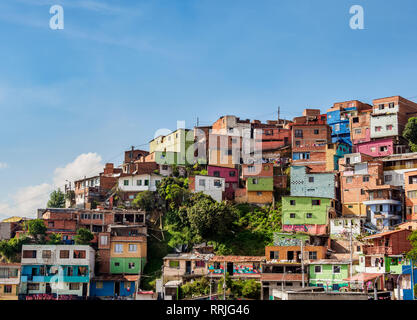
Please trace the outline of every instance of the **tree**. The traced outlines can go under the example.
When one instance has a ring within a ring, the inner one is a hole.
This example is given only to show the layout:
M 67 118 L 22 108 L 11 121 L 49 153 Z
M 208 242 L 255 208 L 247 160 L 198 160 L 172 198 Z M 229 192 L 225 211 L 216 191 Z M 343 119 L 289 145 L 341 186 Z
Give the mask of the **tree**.
M 41 219 L 33 219 L 35 220 L 30 220 L 26 221 L 26 227 L 28 234 L 34 237 L 35 241 L 40 242 L 38 241 L 43 241 L 46 234 L 47 228 L 44 223 L 45 222 Z
M 412 259 L 413 261 L 417 261 L 417 230 L 416 230 L 412 232 L 408 238 L 409 242 L 410 241 L 412 248 L 406 255 L 406 256 L 408 259 Z
M 412 152 L 417 152 L 417 117 L 412 117 L 408 119 L 408 123 L 407 123 L 403 132 L 403 137 L 409 141 L 409 144 Z
M 62 235 L 58 233 L 53 233 L 49 235 L 49 241 L 48 239 L 47 244 L 55 245 L 62 244 Z
M 232 230 L 234 220 L 238 217 L 234 207 L 224 202 L 217 202 L 210 197 L 202 193 L 198 193 L 192 196 L 191 206 L 187 206 L 186 211 L 192 233 L 193 232 L 203 240 L 218 242 L 229 236 Z
M 75 237 L 75 243 L 81 245 L 88 245 L 94 239 L 94 235 L 91 232 L 91 231 L 85 228 L 81 228 L 77 230 L 77 234 Z
M 19 262 L 20 260 L 20 254 L 22 249 L 22 245 L 27 243 L 30 241 L 28 237 L 24 236 L 18 238 L 15 237 L 9 240 L 6 240 L 0 241 L 0 254 L 3 258 L 9 262 Z
M 65 206 L 65 195 L 58 187 L 58 189 L 52 192 L 50 196 L 50 200 L 48 201 L 47 206 L 49 208 L 64 208 Z
M 142 191 L 144 192 L 140 192 L 132 202 L 132 206 L 135 208 L 139 208 L 149 213 L 155 209 L 157 205 L 157 200 L 155 197 L 154 193 L 150 191 Z

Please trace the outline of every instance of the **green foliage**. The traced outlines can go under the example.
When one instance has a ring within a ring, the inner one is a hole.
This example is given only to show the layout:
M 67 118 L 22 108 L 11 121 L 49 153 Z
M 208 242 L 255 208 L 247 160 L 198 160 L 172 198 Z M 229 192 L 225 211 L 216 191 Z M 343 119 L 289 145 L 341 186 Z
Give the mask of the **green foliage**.
M 22 249 L 22 245 L 30 242 L 29 238 L 25 236 L 24 236 L 20 238 L 15 237 L 9 240 L 6 240 L 0 241 L 0 254 L 7 262 L 11 262 L 11 263 L 20 261 L 20 254 Z
M 166 207 L 170 210 L 176 210 L 180 207 L 182 203 L 188 200 L 190 196 L 190 193 L 188 189 L 188 179 L 185 178 L 167 177 L 163 179 L 156 189 L 161 199 L 165 201 Z
M 75 237 L 75 243 L 81 245 L 89 245 L 92 240 L 94 239 L 94 235 L 91 232 L 91 231 L 85 228 L 81 228 L 77 230 L 77 234 Z
M 199 296 L 208 295 L 210 291 L 210 283 L 209 279 L 206 278 L 208 277 L 202 277 L 202 278 L 189 282 L 181 286 L 180 291 L 181 289 L 181 297 L 184 298 L 198 297 Z
M 149 213 L 150 212 L 154 210 L 157 206 L 157 200 L 154 193 L 150 191 L 142 191 L 144 192 L 139 192 L 136 197 L 132 202 L 133 209 L 134 208 L 138 208 L 144 210 Z
M 65 206 L 65 196 L 63 192 L 58 188 L 58 190 L 53 191 L 50 196 L 50 200 L 47 203 L 47 207 L 50 208 L 64 208 Z
M 260 299 L 261 287 L 260 283 L 253 279 L 243 280 L 239 279 L 235 280 L 230 279 L 229 273 L 226 273 L 226 294 L 236 298 Z M 224 281 L 222 277 L 218 283 L 218 294 L 223 294 L 223 285 Z
M 403 132 L 403 137 L 409 141 L 409 144 L 412 152 L 417 152 L 417 117 L 412 117 L 408 119 L 408 123 L 407 123 Z
M 58 233 L 53 233 L 49 235 L 49 241 L 48 239 L 47 244 L 56 245 L 62 244 L 62 235 Z
M 43 241 L 47 230 L 47 228 L 44 223 L 45 222 L 41 219 L 36 219 L 32 220 L 29 220 L 25 222 L 26 229 L 29 235 L 33 236 L 36 241 Z

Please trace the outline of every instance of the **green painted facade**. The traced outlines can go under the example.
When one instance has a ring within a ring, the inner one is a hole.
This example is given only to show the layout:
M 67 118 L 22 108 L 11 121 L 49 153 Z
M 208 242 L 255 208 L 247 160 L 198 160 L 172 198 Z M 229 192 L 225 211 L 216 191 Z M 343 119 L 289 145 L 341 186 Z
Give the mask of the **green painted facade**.
M 330 264 L 319 264 L 311 263 L 309 266 L 309 282 L 310 286 L 321 286 L 330 291 L 338 291 L 342 287 L 347 287 L 349 283 L 343 280 L 349 277 L 349 264 L 342 264 L 338 263 Z M 334 266 L 340 266 L 340 273 L 334 273 Z M 316 272 L 316 265 L 320 270 L 320 272 Z
M 293 197 L 290 196 L 282 198 L 282 225 L 302 225 L 311 224 L 326 225 L 328 222 L 328 211 L 332 206 L 334 200 L 327 198 L 305 197 Z M 321 201 L 319 205 L 313 205 L 313 200 Z M 291 214 L 295 214 L 295 217 L 291 217 Z
M 179 165 L 187 165 L 192 163 L 188 163 L 187 158 L 184 153 L 174 152 L 169 152 L 155 151 L 155 161 L 157 164 L 164 165 L 174 165 L 172 164 Z
M 247 181 L 247 191 L 273 191 L 273 178 L 271 177 L 258 177 L 256 178 L 248 178 Z
M 393 274 L 402 274 L 402 269 L 403 265 L 408 265 L 408 261 L 404 258 L 400 257 L 386 257 L 384 258 L 385 262 L 385 272 L 389 272 Z
M 113 274 L 138 274 L 139 272 L 143 272 L 144 267 L 146 262 L 146 258 L 138 258 L 129 257 L 125 258 L 111 258 L 110 261 L 110 273 Z M 133 268 L 129 268 L 129 263 L 134 263 L 134 267 Z

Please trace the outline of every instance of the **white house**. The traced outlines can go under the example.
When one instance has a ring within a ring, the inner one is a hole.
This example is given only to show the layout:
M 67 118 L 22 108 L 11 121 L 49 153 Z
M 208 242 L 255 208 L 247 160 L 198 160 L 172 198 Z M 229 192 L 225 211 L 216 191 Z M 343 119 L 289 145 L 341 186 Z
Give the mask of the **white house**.
M 194 176 L 196 177 L 192 177 L 190 186 L 192 191 L 196 193 L 198 192 L 202 192 L 207 195 L 211 196 L 215 201 L 221 202 L 223 197 L 223 193 L 225 190 L 225 180 L 224 178 L 209 176 L 199 175 Z
M 334 237 L 348 237 L 351 231 L 354 237 L 360 235 L 361 231 L 365 218 L 357 217 L 341 217 L 335 218 L 330 219 L 330 235 Z
M 131 192 L 152 191 L 156 191 L 158 186 L 162 179 L 162 176 L 157 174 L 152 173 L 150 174 L 124 175 L 119 178 L 118 183 L 119 188 L 124 192 Z

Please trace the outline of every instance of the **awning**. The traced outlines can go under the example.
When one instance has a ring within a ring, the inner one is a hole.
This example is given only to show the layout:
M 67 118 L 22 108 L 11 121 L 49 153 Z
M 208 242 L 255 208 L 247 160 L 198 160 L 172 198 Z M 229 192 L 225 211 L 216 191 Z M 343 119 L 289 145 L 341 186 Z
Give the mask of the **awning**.
M 354 281 L 359 282 L 365 282 L 376 279 L 377 278 L 384 275 L 385 274 L 377 273 L 360 273 L 343 280 L 352 282 Z

